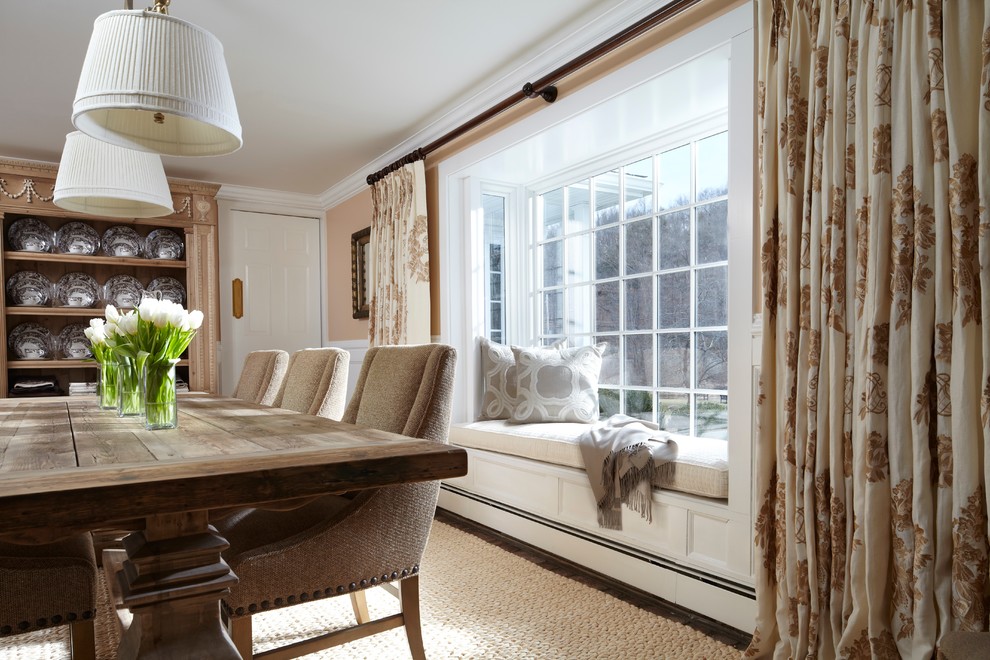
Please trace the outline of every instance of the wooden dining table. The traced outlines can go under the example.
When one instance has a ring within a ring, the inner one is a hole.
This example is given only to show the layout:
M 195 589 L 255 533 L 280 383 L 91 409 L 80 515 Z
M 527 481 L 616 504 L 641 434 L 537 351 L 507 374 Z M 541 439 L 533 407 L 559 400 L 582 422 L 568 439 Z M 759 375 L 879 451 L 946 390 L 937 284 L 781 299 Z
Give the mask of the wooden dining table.
M 114 411 L 99 410 L 93 397 L 0 399 L 0 540 L 31 544 L 46 543 L 78 533 L 109 529 L 133 530 L 124 540 L 111 589 L 120 596 L 118 606 L 129 609 L 133 620 L 122 636 L 118 658 L 240 658 L 220 621 L 219 602 L 237 579 L 220 554 L 229 546 L 208 521 L 234 509 L 255 506 L 279 508 L 319 495 L 466 475 L 467 453 L 460 448 L 228 398 L 192 395 L 180 396 L 178 429 L 146 431 L 139 418 L 119 418 Z

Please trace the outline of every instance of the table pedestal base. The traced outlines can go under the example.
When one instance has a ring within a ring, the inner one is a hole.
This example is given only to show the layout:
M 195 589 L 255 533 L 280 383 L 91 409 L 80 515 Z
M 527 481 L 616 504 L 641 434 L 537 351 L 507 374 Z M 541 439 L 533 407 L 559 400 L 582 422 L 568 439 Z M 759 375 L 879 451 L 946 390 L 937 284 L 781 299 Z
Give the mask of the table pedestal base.
M 145 530 L 132 533 L 124 538 L 124 550 L 104 550 L 104 569 L 117 607 L 129 610 L 131 620 L 122 637 L 117 657 L 126 660 L 134 658 L 161 660 L 196 659 L 241 660 L 220 620 L 219 601 L 238 580 L 220 554 L 229 545 L 208 523 L 205 511 L 189 514 L 154 516 L 147 520 Z

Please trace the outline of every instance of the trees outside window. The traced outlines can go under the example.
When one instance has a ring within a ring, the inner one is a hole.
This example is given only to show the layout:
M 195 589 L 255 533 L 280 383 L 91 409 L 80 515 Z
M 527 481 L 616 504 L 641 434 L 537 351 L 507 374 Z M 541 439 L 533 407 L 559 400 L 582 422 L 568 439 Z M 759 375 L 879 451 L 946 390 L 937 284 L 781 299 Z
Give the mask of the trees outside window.
M 621 413 L 656 422 L 671 432 L 724 439 L 727 435 L 728 381 L 728 135 L 726 131 L 704 136 L 539 193 L 536 198 L 536 298 L 541 310 L 538 337 L 545 344 L 565 337 L 573 344 L 607 343 L 599 388 L 601 415 Z

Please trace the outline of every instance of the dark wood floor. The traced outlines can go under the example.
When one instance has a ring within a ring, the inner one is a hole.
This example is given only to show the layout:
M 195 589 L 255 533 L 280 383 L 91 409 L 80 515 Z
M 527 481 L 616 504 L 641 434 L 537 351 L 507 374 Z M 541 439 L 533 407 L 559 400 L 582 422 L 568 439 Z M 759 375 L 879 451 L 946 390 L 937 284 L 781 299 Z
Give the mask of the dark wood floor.
M 494 530 L 442 509 L 438 509 L 436 515 L 437 520 L 469 533 L 483 540 L 562 576 L 570 578 L 657 615 L 684 624 L 741 651 L 748 646 L 750 635 L 719 622 L 677 606 L 660 598 L 617 581 L 609 577 L 585 568 Z

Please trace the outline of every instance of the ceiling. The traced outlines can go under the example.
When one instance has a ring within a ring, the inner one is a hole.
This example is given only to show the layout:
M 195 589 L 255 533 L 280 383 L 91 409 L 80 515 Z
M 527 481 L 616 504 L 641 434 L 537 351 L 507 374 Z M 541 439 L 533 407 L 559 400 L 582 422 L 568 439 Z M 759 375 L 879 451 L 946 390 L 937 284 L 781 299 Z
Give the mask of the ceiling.
M 655 0 L 385 0 L 364 2 L 173 0 L 169 13 L 213 32 L 223 44 L 243 130 L 244 146 L 232 155 L 204 158 L 164 158 L 167 175 L 231 185 L 326 197 L 415 148 L 424 145 L 536 79 L 664 4 Z M 7 83 L 0 99 L 0 157 L 58 162 L 70 122 L 71 106 L 94 19 L 106 11 L 123 8 L 123 1 L 86 0 L 28 1 L 4 2 L 0 24 L 0 55 Z

